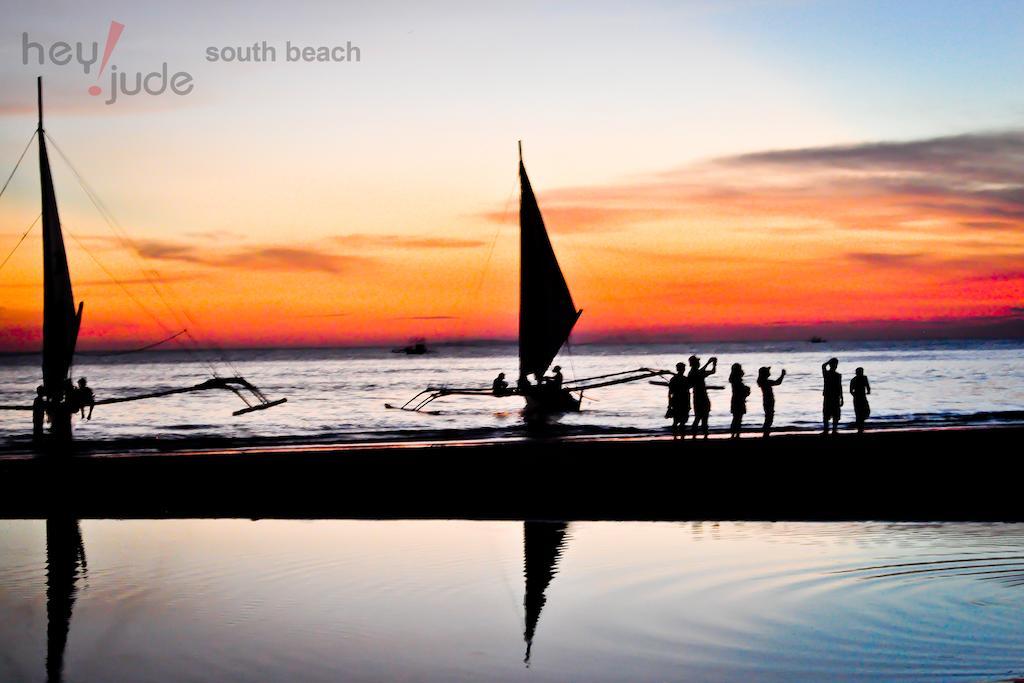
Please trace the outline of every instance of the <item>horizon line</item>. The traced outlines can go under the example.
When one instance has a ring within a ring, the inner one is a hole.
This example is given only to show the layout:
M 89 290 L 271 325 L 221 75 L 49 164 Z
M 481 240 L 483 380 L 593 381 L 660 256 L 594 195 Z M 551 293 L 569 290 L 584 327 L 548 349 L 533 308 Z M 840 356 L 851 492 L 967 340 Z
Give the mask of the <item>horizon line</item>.
M 859 342 L 867 343 L 890 342 L 962 342 L 979 341 L 1024 343 L 1024 334 L 1000 336 L 969 335 L 949 336 L 916 336 L 860 337 L 836 336 L 816 342 L 806 338 L 755 339 L 751 338 L 693 339 L 633 339 L 613 338 L 593 339 L 567 344 L 572 347 L 591 346 L 606 346 L 690 344 L 698 345 L 719 344 L 780 344 L 795 343 L 812 345 L 821 344 Z M 396 349 L 394 343 L 382 342 L 376 343 L 315 345 L 301 344 L 262 345 L 178 347 L 156 348 L 142 350 L 118 348 L 99 348 L 76 351 L 76 356 L 87 356 L 107 354 L 133 355 L 137 353 L 206 352 L 287 351 L 340 350 L 367 350 Z M 447 339 L 432 342 L 428 340 L 428 347 L 487 346 L 504 346 L 517 344 L 517 339 L 487 338 Z M 40 355 L 42 350 L 23 351 L 11 350 L 0 350 L 0 358 Z

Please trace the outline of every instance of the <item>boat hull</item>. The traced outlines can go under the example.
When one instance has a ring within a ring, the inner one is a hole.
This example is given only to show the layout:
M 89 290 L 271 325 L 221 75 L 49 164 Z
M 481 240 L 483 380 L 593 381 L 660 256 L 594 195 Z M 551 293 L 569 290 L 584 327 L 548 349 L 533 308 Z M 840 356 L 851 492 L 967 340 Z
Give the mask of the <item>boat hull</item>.
M 568 413 L 580 412 L 581 399 L 574 396 L 567 390 L 540 390 L 524 395 L 526 402 L 524 413 L 527 417 L 538 417 Z

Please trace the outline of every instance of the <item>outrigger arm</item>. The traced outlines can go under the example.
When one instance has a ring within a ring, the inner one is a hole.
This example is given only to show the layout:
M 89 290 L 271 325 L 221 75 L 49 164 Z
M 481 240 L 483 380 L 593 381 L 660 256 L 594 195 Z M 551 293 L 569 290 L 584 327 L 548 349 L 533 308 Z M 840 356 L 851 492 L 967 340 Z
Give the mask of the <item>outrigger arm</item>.
M 105 405 L 157 398 L 177 394 L 208 390 L 219 389 L 231 391 L 245 403 L 246 407 L 233 412 L 232 415 L 237 416 L 258 410 L 262 410 L 285 403 L 287 398 L 271 401 L 264 395 L 262 391 L 242 377 L 215 377 L 195 385 L 187 387 L 163 390 L 128 396 L 109 398 L 96 401 L 94 405 Z M 0 406 L 0 410 L 32 410 L 32 406 Z
M 638 368 L 638 369 L 567 381 L 562 384 L 563 388 L 571 392 L 577 392 L 581 395 L 586 390 L 643 380 L 673 374 L 669 371 L 649 368 Z M 511 388 L 499 395 L 488 389 L 470 388 L 428 387 L 400 406 L 385 403 L 386 408 L 418 412 L 434 401 L 445 396 L 463 395 L 503 397 L 521 395 L 517 389 Z

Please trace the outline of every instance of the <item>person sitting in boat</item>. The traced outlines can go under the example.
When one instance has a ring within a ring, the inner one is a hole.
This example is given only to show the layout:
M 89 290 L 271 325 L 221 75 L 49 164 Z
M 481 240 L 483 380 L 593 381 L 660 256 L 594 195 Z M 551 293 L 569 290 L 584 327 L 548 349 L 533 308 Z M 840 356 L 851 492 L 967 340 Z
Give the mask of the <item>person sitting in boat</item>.
M 81 411 L 81 415 L 83 419 L 91 420 L 91 416 L 94 408 L 95 402 L 94 394 L 91 388 L 87 386 L 87 378 L 81 377 L 78 381 L 78 386 L 75 392 L 75 403 Z M 86 416 L 86 407 L 88 407 L 88 416 Z
M 863 433 L 866 421 L 870 415 L 870 407 L 867 396 L 871 393 L 870 384 L 862 366 L 855 369 L 855 377 L 851 379 L 849 390 L 853 398 L 856 424 L 858 433 Z
M 836 434 L 841 412 L 841 408 L 844 404 L 842 380 L 842 375 L 836 371 L 839 363 L 838 358 L 832 358 L 822 365 L 823 381 L 823 433 L 828 433 L 828 422 L 832 421 L 832 434 Z
M 46 411 L 48 407 L 45 393 L 45 389 L 43 385 L 37 386 L 37 395 L 34 400 L 32 408 L 33 426 L 33 440 L 38 441 L 43 438 L 43 429 Z
M 702 368 L 699 358 L 693 354 L 689 359 L 691 369 L 688 378 L 693 395 L 694 422 L 692 428 L 693 439 L 697 437 L 698 430 L 702 430 L 704 438 L 708 438 L 708 421 L 711 408 L 711 404 L 705 379 L 717 371 L 717 358 L 712 356 Z
M 731 368 L 729 382 L 732 388 L 731 405 L 731 412 L 733 416 L 730 432 L 730 438 L 740 438 L 741 434 L 742 419 L 746 411 L 746 400 L 750 393 L 750 388 L 743 383 L 744 372 L 740 363 L 734 363 Z
M 553 373 L 550 377 L 546 376 L 541 377 L 539 381 L 543 384 L 553 393 L 561 391 L 563 382 L 563 375 L 560 366 L 557 365 L 552 368 Z
M 495 396 L 504 396 L 509 394 L 509 385 L 505 378 L 505 372 L 500 372 L 494 380 L 492 384 L 492 394 Z
M 770 378 L 770 367 L 764 366 L 759 369 L 757 384 L 760 388 L 762 392 L 764 415 L 764 422 L 762 428 L 763 436 L 768 437 L 773 423 L 775 406 L 774 387 L 780 385 L 784 380 L 786 372 L 783 368 L 779 377 L 774 380 Z
M 668 408 L 665 417 L 673 419 L 672 428 L 673 434 L 678 437 L 683 432 L 688 421 L 691 408 L 689 380 L 685 374 L 685 364 L 681 362 L 676 364 L 676 372 L 668 383 Z

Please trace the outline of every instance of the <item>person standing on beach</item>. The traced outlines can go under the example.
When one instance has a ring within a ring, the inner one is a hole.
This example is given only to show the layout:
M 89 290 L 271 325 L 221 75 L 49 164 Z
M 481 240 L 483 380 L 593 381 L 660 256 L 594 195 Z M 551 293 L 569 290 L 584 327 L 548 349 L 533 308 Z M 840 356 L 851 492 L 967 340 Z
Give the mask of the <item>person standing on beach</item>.
M 712 356 L 702 368 L 698 357 L 694 355 L 688 359 L 691 368 L 688 379 L 693 395 L 694 422 L 692 428 L 693 439 L 697 437 L 698 430 L 702 430 L 704 438 L 708 438 L 708 420 L 711 409 L 711 404 L 705 379 L 717 371 L 717 358 Z
M 870 415 L 870 407 L 867 396 L 871 393 L 870 384 L 867 377 L 864 373 L 863 367 L 857 367 L 855 373 L 855 377 L 851 379 L 849 390 L 853 398 L 856 424 L 858 433 L 863 433 L 866 421 Z
M 672 419 L 672 430 L 675 437 L 681 436 L 685 431 L 685 427 L 688 422 L 691 408 L 689 380 L 685 374 L 685 363 L 676 363 L 676 372 L 668 384 L 668 408 L 665 416 Z
M 33 426 L 33 440 L 37 442 L 41 441 L 44 434 L 43 429 L 45 416 L 47 408 L 47 403 L 44 386 L 40 384 L 37 388 L 37 395 L 34 400 L 32 408 Z
M 836 371 L 839 363 L 838 358 L 832 358 L 822 365 L 822 370 L 824 383 L 823 388 L 823 434 L 828 434 L 828 422 L 832 421 L 832 434 L 836 434 L 842 406 L 844 405 L 842 379 L 842 375 Z
M 774 387 L 780 385 L 784 380 L 786 373 L 785 369 L 782 370 L 778 379 L 772 380 L 770 377 L 770 367 L 764 366 L 759 369 L 757 383 L 762 392 L 764 413 L 764 422 L 762 427 L 763 437 L 768 437 L 773 423 L 775 406 Z
M 734 363 L 731 368 L 729 380 L 732 389 L 731 404 L 731 412 L 733 416 L 730 432 L 730 438 L 740 438 L 741 433 L 742 419 L 746 411 L 746 400 L 750 393 L 750 388 L 743 383 L 744 372 L 740 363 Z

